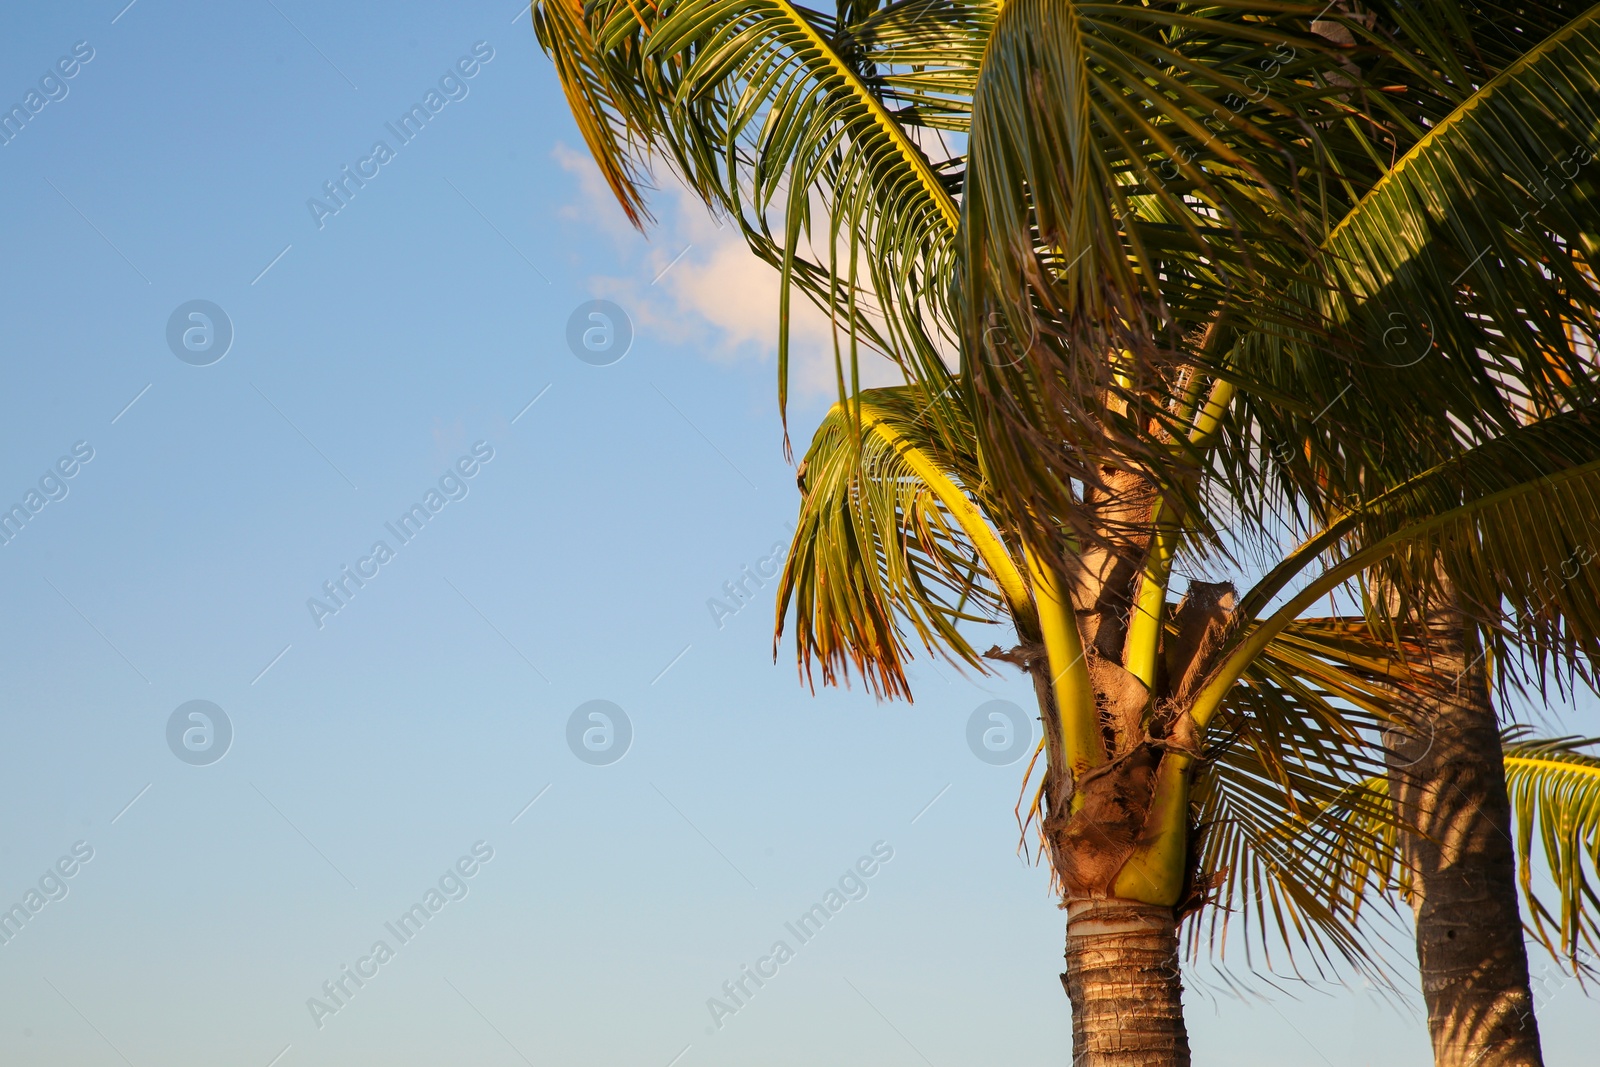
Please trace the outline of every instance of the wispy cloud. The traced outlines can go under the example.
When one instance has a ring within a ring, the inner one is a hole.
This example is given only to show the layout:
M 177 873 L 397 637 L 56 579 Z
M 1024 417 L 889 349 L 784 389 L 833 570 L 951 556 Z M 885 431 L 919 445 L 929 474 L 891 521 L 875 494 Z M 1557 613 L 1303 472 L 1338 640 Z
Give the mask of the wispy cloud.
M 561 209 L 561 216 L 614 246 L 625 274 L 592 276 L 586 281 L 594 294 L 614 301 L 630 312 L 638 336 L 653 335 L 676 345 L 696 348 L 714 362 L 770 361 L 776 356 L 780 278 L 775 270 L 755 257 L 731 223 L 719 226 L 701 201 L 666 173 L 650 202 L 658 223 L 642 236 L 628 223 L 595 165 L 586 153 L 558 144 L 553 153 L 558 166 L 573 176 L 575 199 Z M 800 397 L 832 395 L 836 391 L 833 330 L 827 317 L 797 292 L 793 298 L 791 328 L 791 384 Z M 885 385 L 901 381 L 897 367 L 879 355 L 862 351 L 862 384 Z

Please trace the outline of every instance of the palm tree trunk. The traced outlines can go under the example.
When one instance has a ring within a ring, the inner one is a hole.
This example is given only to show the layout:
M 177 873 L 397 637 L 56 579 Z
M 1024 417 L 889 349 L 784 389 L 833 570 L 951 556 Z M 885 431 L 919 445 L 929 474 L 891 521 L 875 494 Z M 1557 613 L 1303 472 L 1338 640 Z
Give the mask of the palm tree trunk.
M 1173 908 L 1120 900 L 1072 900 L 1068 905 L 1066 952 L 1067 973 L 1061 975 L 1073 1007 L 1073 1067 L 1189 1067 L 1190 1055 L 1183 1015 L 1176 924 Z
M 1417 953 L 1436 1067 L 1538 1067 L 1543 1064 L 1518 904 L 1509 807 L 1497 724 L 1482 653 L 1462 614 L 1454 606 L 1430 612 L 1427 622 L 1430 667 L 1456 680 L 1453 689 L 1407 702 L 1404 725 L 1391 732 L 1386 749 L 1390 787 L 1403 823 L 1401 847 L 1412 877 Z
M 1072 1006 L 1074 1067 L 1188 1067 L 1191 1058 L 1183 1015 L 1175 908 L 1125 900 L 1073 898 L 1067 901 L 1066 970 L 1060 977 Z M 1068 822 L 1067 807 L 1072 787 L 1059 759 L 1049 760 L 1045 772 L 1043 817 L 1048 841 L 1059 842 L 1057 830 Z M 1034 683 L 1047 750 L 1059 752 L 1061 733 L 1049 666 L 1040 654 L 1025 663 Z

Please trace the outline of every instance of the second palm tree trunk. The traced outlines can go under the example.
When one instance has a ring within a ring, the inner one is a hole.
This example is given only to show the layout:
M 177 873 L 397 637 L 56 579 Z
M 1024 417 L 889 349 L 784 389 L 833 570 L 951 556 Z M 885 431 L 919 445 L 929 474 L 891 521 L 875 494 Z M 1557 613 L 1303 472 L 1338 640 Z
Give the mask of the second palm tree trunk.
M 1452 604 L 1433 610 L 1427 618 L 1428 667 L 1455 683 L 1446 689 L 1406 703 L 1404 724 L 1392 732 L 1386 747 L 1390 788 L 1403 824 L 1401 851 L 1412 876 L 1417 955 L 1436 1067 L 1538 1067 L 1543 1064 L 1517 898 L 1515 859 L 1499 734 L 1483 657 L 1474 633 L 1456 606 Z

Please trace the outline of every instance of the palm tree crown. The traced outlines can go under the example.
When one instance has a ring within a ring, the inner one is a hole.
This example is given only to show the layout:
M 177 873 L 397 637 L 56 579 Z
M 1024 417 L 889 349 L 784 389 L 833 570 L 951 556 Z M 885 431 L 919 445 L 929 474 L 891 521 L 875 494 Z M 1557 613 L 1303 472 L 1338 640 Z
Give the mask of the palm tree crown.
M 1175 975 L 1140 988 L 1155 1019 L 1147 1059 L 1127 1059 L 1096 1035 L 1106 992 L 1085 948 L 1113 935 L 1126 951 L 1161 953 L 1174 919 L 1211 902 L 1352 960 L 1365 953 L 1356 920 L 1366 893 L 1391 883 L 1398 827 L 1372 740 L 1400 703 L 1442 690 L 1417 621 L 1445 594 L 1464 605 L 1505 679 L 1520 662 L 1534 681 L 1584 679 L 1600 658 L 1600 578 L 1585 568 L 1552 589 L 1548 579 L 1600 524 L 1598 189 L 1588 145 L 1600 145 L 1600 10 L 1409 1 L 1313 6 L 1279 2 L 842 0 L 832 13 L 771 0 L 535 0 L 535 24 L 591 150 L 629 217 L 643 224 L 649 167 L 667 165 L 780 273 L 778 399 L 786 406 L 791 302 L 797 292 L 834 318 L 840 402 L 819 429 L 801 467 L 802 512 L 779 603 L 779 628 L 791 607 L 802 668 L 832 683 L 855 671 L 882 695 L 907 695 L 908 634 L 971 668 L 987 669 L 964 624 L 1007 618 L 1021 642 L 1007 657 L 1033 672 L 1044 724 L 1045 774 L 1032 809 L 1069 909 L 1068 972 L 1081 1063 L 1186 1061 Z M 1577 752 L 1530 761 L 1513 744 L 1509 764 L 1524 820 L 1535 819 L 1561 889 L 1560 940 L 1575 947 L 1597 819 Z M 1300 540 L 1240 596 L 1226 583 L 1172 584 L 1185 562 L 1226 566 L 1287 528 Z M 1354 582 L 1367 591 L 1365 617 L 1311 619 L 1314 604 Z M 905 386 L 863 391 L 858 370 L 865 350 L 895 361 Z

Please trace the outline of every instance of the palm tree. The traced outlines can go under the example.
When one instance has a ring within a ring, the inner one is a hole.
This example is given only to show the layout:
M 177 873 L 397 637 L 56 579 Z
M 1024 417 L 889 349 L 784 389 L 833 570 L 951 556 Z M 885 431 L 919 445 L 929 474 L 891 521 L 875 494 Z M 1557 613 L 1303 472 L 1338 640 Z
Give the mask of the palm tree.
M 1398 834 L 1406 875 L 1406 894 L 1415 918 L 1417 958 L 1437 1066 L 1462 1067 L 1475 1063 L 1538 1064 L 1542 1059 L 1518 900 L 1506 770 L 1484 651 L 1468 616 L 1446 582 L 1418 625 L 1431 666 L 1455 679 L 1455 684 L 1421 698 L 1398 701 L 1396 721 L 1387 738 L 1388 789 L 1405 828 Z
M 1407 618 L 1435 668 L 1458 680 L 1449 692 L 1405 702 L 1387 749 L 1389 786 L 1406 827 L 1399 836 L 1407 867 L 1421 981 L 1437 1067 L 1542 1062 L 1516 892 L 1509 803 L 1486 660 L 1497 665 L 1506 683 L 1519 635 L 1540 657 L 1554 649 L 1594 653 L 1595 609 L 1592 577 L 1581 573 L 1594 554 L 1580 537 L 1534 569 L 1544 589 L 1513 598 L 1520 609 L 1510 634 L 1501 629 L 1500 575 L 1481 572 L 1458 586 L 1459 573 L 1440 573 L 1424 559 L 1396 584 L 1380 580 L 1377 597 L 1387 601 L 1399 588 Z M 1444 249 L 1470 246 L 1495 265 L 1566 261 L 1580 277 L 1524 275 L 1524 286 L 1549 286 L 1544 308 L 1556 317 L 1515 323 L 1507 338 L 1529 344 L 1566 329 L 1559 309 L 1568 292 L 1587 304 L 1596 247 L 1593 183 L 1575 163 L 1591 156 L 1571 149 L 1593 138 L 1595 108 L 1545 90 L 1570 69 L 1593 72 L 1593 14 L 1571 4 L 1516 9 L 1474 5 L 1378 5 L 1367 24 L 1420 43 L 1443 35 L 1453 48 L 1424 47 L 1454 89 L 1461 106 L 1433 129 L 1454 146 L 1434 160 L 1406 157 L 1385 178 L 1411 185 L 1412 218 L 1455 234 L 1433 244 L 1435 271 L 1451 261 Z M 1396 294 L 1388 317 L 1414 339 L 1429 313 L 1415 314 L 1416 301 L 1448 299 L 1478 311 L 1499 303 L 1484 319 L 1511 324 L 1518 297 L 1541 306 L 1514 281 L 1500 294 L 1494 273 L 1462 286 L 1453 269 Z M 1471 352 L 1493 365 L 1502 350 L 1498 339 L 1478 344 L 1467 331 L 1446 328 L 1441 352 Z M 1591 402 L 1576 396 L 1539 399 L 1536 393 L 1521 398 L 1523 420 Z M 1360 246 L 1398 263 L 1408 243 L 1370 230 Z M 1522 184 L 1524 201 L 1477 194 L 1486 185 Z M 1523 159 L 1497 151 L 1492 142 L 1517 143 L 1543 145 Z M 1517 237 L 1530 228 L 1544 230 L 1545 248 L 1517 247 Z M 1533 174 L 1566 173 L 1540 191 Z M 1543 208 L 1575 176 L 1571 197 Z M 1573 140 L 1567 151 L 1548 155 L 1563 138 Z M 1512 535 L 1538 537 L 1536 524 Z M 1516 212 L 1515 224 L 1494 214 Z
M 1530 593 L 1539 573 L 1582 541 L 1595 450 L 1582 421 L 1555 415 L 1594 405 L 1593 181 L 1585 174 L 1528 218 L 1528 176 L 1549 168 L 1558 134 L 1587 144 L 1597 83 L 1593 16 L 1547 35 L 1554 8 L 1505 12 L 1444 3 L 1378 6 L 1379 18 L 1269 4 L 845 2 L 832 16 L 777 0 L 685 0 L 656 4 L 540 0 L 534 18 L 590 147 L 630 216 L 643 219 L 642 169 L 654 151 L 781 272 L 780 402 L 786 393 L 788 304 L 796 290 L 836 317 L 846 339 L 837 352 L 841 395 L 855 396 L 858 349 L 887 353 L 907 374 L 923 422 L 953 441 L 964 418 L 976 443 L 963 492 L 979 494 L 1029 593 L 1041 658 L 1022 612 L 1023 659 L 1048 675 L 1044 827 L 1069 906 L 1069 937 L 1094 938 L 1104 968 L 1068 981 L 1084 1042 L 1097 1035 L 1096 996 L 1134 974 L 1137 944 L 1164 945 L 1185 893 L 1188 803 L 1208 737 L 1237 683 L 1300 620 L 1304 592 L 1269 613 L 1270 601 L 1323 556 L 1317 596 L 1383 563 L 1416 608 L 1437 597 L 1446 579 L 1475 593 L 1502 588 L 1484 622 L 1488 641 L 1517 639 L 1536 652 L 1594 650 L 1592 583 L 1577 582 L 1552 611 Z M 1167 603 L 1176 558 L 1220 550 L 1218 492 L 1254 524 L 1301 523 L 1315 534 L 1241 601 L 1215 586 Z M 1158 1062 L 1182 1048 L 1175 969 L 1145 969 L 1142 990 L 1170 1025 L 1082 1062 Z M 1566 493 L 1580 504 L 1507 553 L 1528 503 Z M 1409 364 L 1383 358 L 1396 318 L 1432 342 Z M 891 644 L 886 616 L 849 623 L 863 663 Z M 1335 655 L 1303 652 L 1344 690 L 1364 678 Z M 1513 482 L 1463 465 L 1521 458 Z M 850 441 L 864 448 L 860 409 L 850 406 Z M 1495 23 L 1508 43 L 1471 40 Z
M 1375 730 L 1395 723 L 1393 707 L 1406 699 L 1446 700 L 1459 683 L 1422 668 L 1429 650 L 1411 643 L 1407 664 L 1361 618 L 1302 618 L 1296 614 L 1373 560 L 1412 550 L 1443 527 L 1491 529 L 1549 492 L 1548 478 L 1594 481 L 1600 459 L 1535 476 L 1515 467 L 1471 496 L 1461 491 L 1465 472 L 1505 465 L 1505 455 L 1543 447 L 1565 427 L 1541 426 L 1368 502 L 1364 520 L 1326 529 L 1289 556 L 1239 602 L 1263 607 L 1295 572 L 1321 570 L 1310 586 L 1271 616 L 1242 621 L 1230 666 L 1210 679 L 1213 707 L 1195 700 L 1193 681 L 1228 647 L 1208 640 L 1215 606 L 1233 592 L 1227 586 L 1192 582 L 1184 602 L 1169 606 L 1154 686 L 1130 699 L 1118 667 L 1087 653 L 1097 706 L 1062 713 L 1043 624 L 1063 599 L 1031 566 L 1015 530 L 994 524 L 972 444 L 940 435 L 911 391 L 879 388 L 835 408 L 821 424 L 799 470 L 803 502 L 779 595 L 779 629 L 792 608 L 801 668 L 835 684 L 854 671 L 879 694 L 910 696 L 904 670 L 913 639 L 963 665 L 985 670 L 984 658 L 1009 660 L 1031 673 L 1039 701 L 1046 769 L 1031 809 L 1069 910 L 1068 973 L 1078 1063 L 1183 1062 L 1187 1056 L 1179 998 L 1178 923 L 1186 914 L 1200 933 L 1203 906 L 1287 936 L 1289 931 L 1350 962 L 1366 963 L 1367 940 L 1357 921 L 1372 894 L 1397 887 L 1414 894 L 1419 878 L 1401 840 L 1415 828 L 1395 816 L 1385 776 L 1362 777 L 1380 758 Z M 1584 865 L 1600 870 L 1600 758 L 1585 755 L 1569 740 L 1508 745 L 1504 762 L 1517 787 L 1523 878 L 1533 915 L 1552 918 L 1532 888 L 1534 824 L 1560 891 L 1561 946 L 1575 953 L 1581 937 L 1593 946 L 1596 912 Z M 979 654 L 959 623 L 998 616 L 1015 626 L 1020 647 Z M 1366 549 L 1324 568 L 1320 548 L 1365 523 L 1375 535 Z M 1101 763 L 1072 775 L 1065 740 L 1075 732 L 1098 750 Z M 1190 737 L 1153 719 L 1151 708 L 1190 705 Z M 1164 806 L 1161 777 L 1176 753 L 1193 758 Z M 1129 1034 L 1130 1012 L 1149 1029 Z M 1584 439 L 1591 458 L 1600 436 Z M 1095 784 L 1116 774 L 1112 791 Z M 1142 746 L 1166 749 L 1153 760 Z

